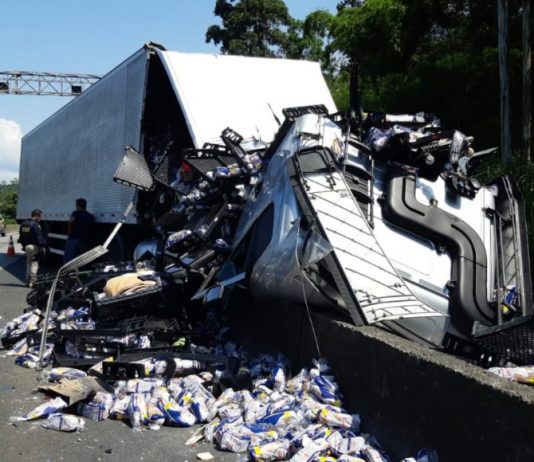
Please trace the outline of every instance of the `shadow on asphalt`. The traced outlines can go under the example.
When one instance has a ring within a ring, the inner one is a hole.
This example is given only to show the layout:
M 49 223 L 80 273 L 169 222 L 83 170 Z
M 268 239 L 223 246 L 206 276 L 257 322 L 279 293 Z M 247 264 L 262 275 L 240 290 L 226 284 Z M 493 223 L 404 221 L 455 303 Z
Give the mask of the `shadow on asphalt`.
M 4 283 L 0 283 L 0 287 L 15 287 L 24 286 L 26 267 L 26 259 L 25 255 L 18 255 L 14 259 L 9 258 L 9 263 L 6 264 L 6 258 L 1 258 L 0 265 L 4 271 L 20 281 L 20 285 L 14 282 Z M 46 264 L 40 264 L 39 269 L 39 275 L 58 270 L 54 266 Z
M 21 281 L 22 285 L 24 285 L 25 277 L 26 263 L 26 259 L 24 255 L 22 256 L 18 256 L 14 258 L 11 262 L 4 266 L 2 265 L 3 270 L 10 274 Z M 7 284 L 0 284 L 0 286 L 17 286 L 17 284 L 9 283 Z M 4 261 L 1 262 L 4 263 Z
M 26 287 L 24 286 L 26 285 L 21 282 L 20 284 L 10 283 L 0 283 L 0 287 Z

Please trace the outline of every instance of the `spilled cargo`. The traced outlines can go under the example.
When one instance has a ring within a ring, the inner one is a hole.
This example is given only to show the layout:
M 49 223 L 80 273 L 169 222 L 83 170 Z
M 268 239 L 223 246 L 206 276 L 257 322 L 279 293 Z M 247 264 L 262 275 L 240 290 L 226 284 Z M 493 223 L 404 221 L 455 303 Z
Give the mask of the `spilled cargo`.
M 142 105 L 128 108 L 143 122 L 127 126 L 113 143 L 113 170 L 98 178 L 111 184 L 97 190 L 110 199 L 101 213 L 102 232 L 94 248 L 61 267 L 57 273 L 41 276 L 28 296 L 28 309 L 4 327 L 1 341 L 18 364 L 32 369 L 58 365 L 44 379 L 47 390 L 59 392 L 69 380 L 87 384 L 76 413 L 94 421 L 114 418 L 127 421 L 135 429 L 205 424 L 202 436 L 223 450 L 247 453 L 252 460 L 389 460 L 371 436 L 360 434 L 360 418 L 343 408 L 340 388 L 321 364 L 292 376 L 285 361 L 267 355 L 251 361 L 238 346 L 226 341 L 221 319 L 243 292 L 261 304 L 281 300 L 338 315 L 356 325 L 374 325 L 422 344 L 468 358 L 484 367 L 533 363 L 534 339 L 531 284 L 523 202 L 512 178 L 502 177 L 485 186 L 476 178 L 476 169 L 494 150 L 474 151 L 474 140 L 457 130 L 445 129 L 435 114 L 394 115 L 362 111 L 354 87 L 350 113 L 338 113 L 317 65 L 302 62 L 177 54 L 149 45 L 86 92 L 88 101 L 105 97 L 108 83 L 130 66 L 145 70 L 145 83 L 137 82 L 146 98 Z M 28 152 L 35 148 L 40 137 L 67 116 L 85 107 L 75 101 L 28 136 Z M 57 409 L 47 411 L 49 429 L 81 429 L 83 424 L 58 418 Z M 21 215 L 35 192 L 21 173 Z M 81 370 L 102 380 L 101 389 L 91 391 Z M 56 217 L 65 212 L 62 197 L 52 197 Z M 127 261 L 115 260 L 117 248 L 132 249 Z M 99 201 L 89 177 L 86 197 Z M 434 453 L 422 451 L 417 460 L 435 460 Z M 204 84 L 217 72 L 213 86 Z M 124 237 L 134 235 L 136 242 L 126 242 Z M 74 140 L 69 137 L 57 154 Z

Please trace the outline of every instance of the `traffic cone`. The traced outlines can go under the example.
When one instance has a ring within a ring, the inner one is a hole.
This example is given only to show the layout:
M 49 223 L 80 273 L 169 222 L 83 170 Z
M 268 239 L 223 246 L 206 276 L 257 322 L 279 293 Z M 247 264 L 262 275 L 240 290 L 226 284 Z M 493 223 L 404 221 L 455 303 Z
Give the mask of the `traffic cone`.
M 7 256 L 12 257 L 16 256 L 14 244 L 12 235 L 10 238 L 9 243 L 7 251 Z

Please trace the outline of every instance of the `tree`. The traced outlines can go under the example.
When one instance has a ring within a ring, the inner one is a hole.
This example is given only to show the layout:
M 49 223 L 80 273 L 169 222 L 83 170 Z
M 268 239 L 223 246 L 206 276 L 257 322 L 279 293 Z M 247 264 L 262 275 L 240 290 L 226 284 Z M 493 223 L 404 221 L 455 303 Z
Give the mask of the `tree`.
M 286 5 L 283 0 L 216 0 L 214 14 L 222 19 L 222 26 L 214 25 L 210 26 L 206 33 L 206 43 L 212 42 L 216 45 L 220 45 L 222 53 L 229 54 L 270 57 L 283 55 L 283 48 L 287 42 L 287 34 L 286 29 L 291 25 L 292 20 Z
M 497 19 L 495 3 L 473 0 L 368 0 L 364 1 L 344 1 L 332 23 L 332 47 L 351 60 L 360 62 L 363 104 L 366 109 L 393 112 L 412 112 L 423 111 L 437 113 L 446 126 L 461 129 L 475 137 L 479 146 L 499 144 L 499 94 L 497 28 Z M 521 87 L 520 54 L 521 42 L 518 0 L 508 0 L 510 4 L 510 80 L 512 89 Z M 520 113 L 520 94 L 512 94 L 512 122 Z M 515 123 L 512 136 L 517 148 L 520 140 L 519 124 Z
M 352 8 L 357 6 L 361 6 L 361 4 L 363 4 L 365 0 L 343 0 L 337 4 L 337 10 L 340 11 L 344 9 L 345 8 Z
M 293 59 L 303 59 L 321 62 L 324 72 L 328 73 L 332 73 L 333 59 L 333 51 L 331 47 L 331 37 L 330 33 L 332 22 L 334 18 L 328 11 L 319 9 L 311 13 L 303 20 L 292 20 L 287 32 L 287 36 L 283 48 L 284 56 Z
M 18 192 L 18 179 L 14 179 L 9 182 L 3 181 L 0 184 L 0 211 L 6 218 L 10 218 L 12 219 L 16 217 L 17 198 Z
M 400 19 L 406 14 L 406 9 L 399 0 L 368 0 L 364 3 L 353 7 L 346 6 L 340 9 L 332 28 L 332 32 L 335 38 L 334 46 L 345 54 L 352 60 L 358 60 L 365 69 L 368 75 L 379 75 L 396 69 L 402 56 L 400 44 L 402 23 Z

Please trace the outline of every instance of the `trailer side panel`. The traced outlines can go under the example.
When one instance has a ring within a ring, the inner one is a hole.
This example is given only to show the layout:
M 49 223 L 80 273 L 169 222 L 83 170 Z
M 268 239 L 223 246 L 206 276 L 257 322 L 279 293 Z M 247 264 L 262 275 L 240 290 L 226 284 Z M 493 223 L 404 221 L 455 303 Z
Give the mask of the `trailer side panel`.
M 109 73 L 80 96 L 76 98 L 25 136 L 22 141 L 19 195 L 17 219 L 28 218 L 32 209 L 39 208 L 43 210 L 45 219 L 49 221 L 66 221 L 73 209 L 75 198 L 85 197 L 91 211 L 101 223 L 117 223 L 133 194 L 132 189 L 113 182 L 112 177 L 124 153 L 124 147 L 129 144 L 139 150 L 141 124 L 147 67 L 147 49 L 142 49 Z M 129 222 L 137 221 L 132 215 Z

